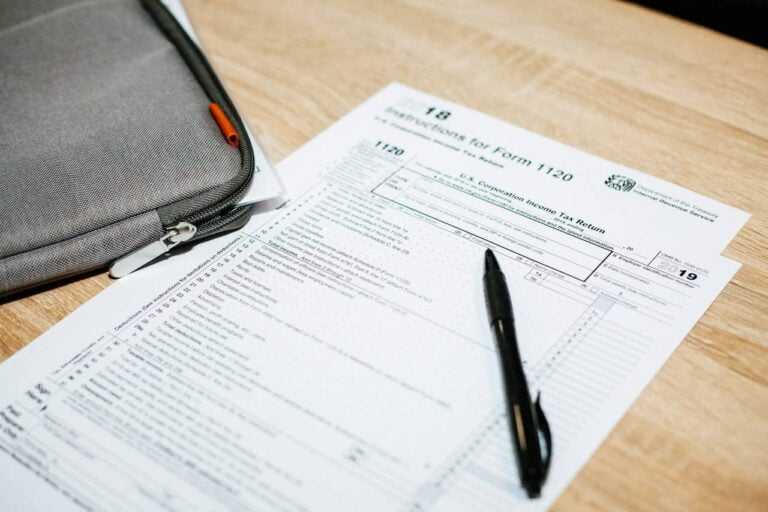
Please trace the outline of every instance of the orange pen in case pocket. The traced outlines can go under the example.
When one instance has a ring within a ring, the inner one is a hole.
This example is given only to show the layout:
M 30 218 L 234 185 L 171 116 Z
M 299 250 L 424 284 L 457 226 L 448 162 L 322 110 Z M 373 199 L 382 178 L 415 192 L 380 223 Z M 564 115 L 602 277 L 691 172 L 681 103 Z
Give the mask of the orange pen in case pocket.
M 221 108 L 217 104 L 212 102 L 209 106 L 210 112 L 228 143 L 235 148 L 239 148 L 239 137 L 233 126 Z

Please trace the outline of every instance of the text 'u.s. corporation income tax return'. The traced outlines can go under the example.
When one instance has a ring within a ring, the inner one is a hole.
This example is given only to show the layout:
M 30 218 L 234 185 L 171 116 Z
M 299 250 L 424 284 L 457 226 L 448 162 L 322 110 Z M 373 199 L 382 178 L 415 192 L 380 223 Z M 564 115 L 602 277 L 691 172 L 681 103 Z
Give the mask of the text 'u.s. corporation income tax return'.
M 393 83 L 282 162 L 278 169 L 293 200 L 275 212 L 258 215 L 240 232 L 214 240 L 122 279 L 0 366 L 0 476 L 15 483 L 0 495 L 6 510 L 208 511 L 467 511 L 543 510 L 552 503 L 737 270 L 739 264 L 718 255 L 746 220 L 747 214 L 673 185 L 586 154 L 439 98 Z M 495 250 L 511 287 L 523 357 L 533 389 L 540 392 L 555 437 L 552 468 L 541 499 L 529 502 L 520 487 L 509 436 L 494 343 L 487 323 L 481 279 L 486 247 Z

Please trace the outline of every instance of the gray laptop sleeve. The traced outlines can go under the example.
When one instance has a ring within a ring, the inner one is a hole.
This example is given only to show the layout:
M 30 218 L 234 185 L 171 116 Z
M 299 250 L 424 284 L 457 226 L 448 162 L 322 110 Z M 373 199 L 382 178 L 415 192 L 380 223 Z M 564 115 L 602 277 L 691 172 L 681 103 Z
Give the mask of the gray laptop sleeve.
M 121 257 L 111 273 L 121 276 L 177 246 L 244 225 L 251 207 L 236 205 L 250 184 L 254 169 L 253 151 L 238 113 L 202 53 L 161 3 L 155 0 L 0 0 L 0 296 L 102 267 Z

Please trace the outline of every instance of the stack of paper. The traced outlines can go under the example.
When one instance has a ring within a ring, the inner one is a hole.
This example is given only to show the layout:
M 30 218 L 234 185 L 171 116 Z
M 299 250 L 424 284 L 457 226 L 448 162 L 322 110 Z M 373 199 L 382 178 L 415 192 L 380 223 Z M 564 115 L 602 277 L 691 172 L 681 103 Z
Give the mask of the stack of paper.
M 0 476 L 15 485 L 0 496 L 3 510 L 158 510 L 390 511 L 543 510 L 557 497 L 740 266 L 718 254 L 748 218 L 745 213 L 657 179 L 589 155 L 438 98 L 393 83 L 285 160 L 278 168 L 292 200 L 277 211 L 258 215 L 241 231 L 198 246 L 119 281 L 0 366 Z M 541 500 L 527 500 L 516 473 L 494 344 L 486 318 L 482 287 L 483 252 L 493 248 L 509 280 L 528 377 L 541 394 L 554 436 L 553 466 Z

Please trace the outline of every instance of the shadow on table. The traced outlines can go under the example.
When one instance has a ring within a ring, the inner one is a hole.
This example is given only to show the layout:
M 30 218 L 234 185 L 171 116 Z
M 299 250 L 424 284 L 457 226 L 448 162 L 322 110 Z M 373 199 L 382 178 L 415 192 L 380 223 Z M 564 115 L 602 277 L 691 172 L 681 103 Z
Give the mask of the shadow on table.
M 757 45 L 768 48 L 768 0 L 630 0 L 636 3 L 682 18 Z

